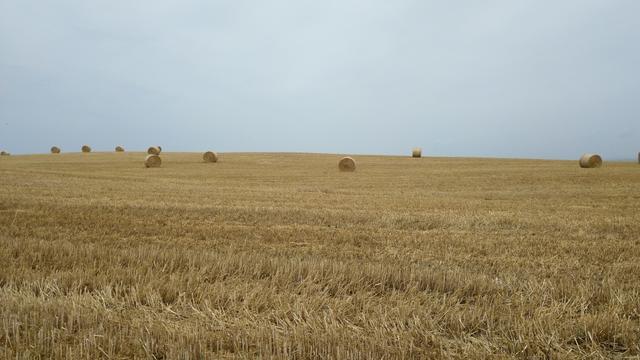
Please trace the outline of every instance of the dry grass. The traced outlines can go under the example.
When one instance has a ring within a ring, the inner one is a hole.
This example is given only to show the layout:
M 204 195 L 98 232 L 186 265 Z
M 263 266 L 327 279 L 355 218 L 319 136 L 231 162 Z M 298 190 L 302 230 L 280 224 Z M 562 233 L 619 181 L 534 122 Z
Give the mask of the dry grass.
M 166 154 L 164 167 L 150 173 L 140 166 L 141 153 L 97 154 L 88 158 L 75 153 L 58 156 L 13 156 L 2 160 L 0 176 L 0 358 L 94 359 L 307 358 L 361 359 L 434 358 L 629 358 L 640 355 L 640 170 L 636 164 L 610 162 L 599 172 L 585 172 L 572 161 L 543 161 L 427 158 L 418 163 L 407 157 L 358 157 L 358 172 L 341 177 L 333 155 L 269 154 L 225 154 L 225 161 L 214 167 L 202 163 L 202 154 Z

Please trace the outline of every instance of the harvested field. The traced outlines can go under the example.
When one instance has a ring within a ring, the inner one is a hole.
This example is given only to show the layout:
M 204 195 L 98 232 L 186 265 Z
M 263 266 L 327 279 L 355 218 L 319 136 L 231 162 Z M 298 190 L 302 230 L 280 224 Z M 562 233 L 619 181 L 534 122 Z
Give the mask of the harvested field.
M 334 359 L 459 358 L 620 358 L 640 356 L 640 169 L 636 163 L 607 162 L 599 171 L 586 171 L 570 161 L 428 158 L 357 156 L 358 172 L 342 174 L 336 166 L 337 155 L 303 154 L 224 154 L 224 161 L 214 167 L 203 164 L 202 153 L 163 153 L 163 167 L 150 172 L 140 165 L 145 153 L 113 153 L 14 156 L 1 160 L 0 170 L 0 358 L 111 359 L 146 358 L 330 358 Z

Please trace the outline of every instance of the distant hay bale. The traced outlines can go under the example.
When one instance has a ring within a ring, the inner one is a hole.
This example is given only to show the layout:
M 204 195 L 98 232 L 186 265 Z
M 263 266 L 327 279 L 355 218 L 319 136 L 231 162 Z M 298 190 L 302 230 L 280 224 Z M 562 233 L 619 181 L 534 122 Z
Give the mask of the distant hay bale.
M 412 151 L 412 157 L 415 158 L 421 158 L 422 156 L 422 149 L 420 148 L 414 148 Z
M 208 163 L 215 163 L 218 161 L 218 157 L 217 153 L 210 151 L 208 151 L 203 154 L 203 160 Z
M 50 151 L 51 151 L 52 154 L 59 154 L 61 153 L 61 149 L 59 147 L 53 146 Z
M 161 153 L 162 151 L 162 147 L 161 146 L 157 146 L 157 148 L 158 148 Z
M 90 153 L 92 151 L 91 147 L 87 145 L 83 145 L 81 149 L 82 152 L 85 153 Z
M 8 152 L 4 151 L 0 151 L 0 156 L 8 156 L 11 154 Z
M 638 162 L 640 165 L 640 151 L 638 154 Z
M 598 168 L 602 166 L 603 161 L 601 157 L 602 156 L 600 156 L 596 154 L 584 154 L 580 159 L 579 163 L 581 168 Z
M 115 148 L 115 152 L 124 152 L 125 150 L 123 146 L 116 146 Z
M 340 160 L 338 165 L 340 171 L 355 171 L 356 167 L 356 164 L 353 158 L 349 157 L 345 157 Z
M 156 146 L 151 146 L 150 148 L 149 146 L 147 153 L 150 155 L 159 155 L 161 152 L 161 148 Z
M 145 166 L 148 168 L 156 168 L 161 166 L 162 161 L 160 157 L 160 156 L 153 154 L 146 156 L 145 162 Z

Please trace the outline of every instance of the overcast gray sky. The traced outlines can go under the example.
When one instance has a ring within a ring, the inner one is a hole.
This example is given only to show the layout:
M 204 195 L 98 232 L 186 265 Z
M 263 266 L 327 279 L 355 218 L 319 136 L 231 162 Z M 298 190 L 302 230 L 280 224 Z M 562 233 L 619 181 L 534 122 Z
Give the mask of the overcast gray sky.
M 640 0 L 469 0 L 447 1 L 415 0 L 226 0 L 137 1 L 121 0 L 0 0 L 0 148 L 16 153 L 47 152 L 52 144 L 77 152 L 84 142 L 99 150 L 112 150 L 117 143 L 136 150 L 157 143 L 168 151 L 284 151 L 393 154 L 407 154 L 413 146 L 422 146 L 426 155 L 465 156 L 495 156 L 575 159 L 583 152 L 600 152 L 605 158 L 632 158 L 640 149 Z

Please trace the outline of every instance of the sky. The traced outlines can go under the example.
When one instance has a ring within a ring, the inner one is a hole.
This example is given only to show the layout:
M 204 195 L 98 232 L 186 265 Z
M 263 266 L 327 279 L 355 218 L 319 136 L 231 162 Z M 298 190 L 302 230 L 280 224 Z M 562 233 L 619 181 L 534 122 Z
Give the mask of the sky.
M 477 156 L 564 159 L 575 159 L 585 152 L 598 152 L 606 159 L 633 159 L 640 149 L 640 0 L 458 0 L 448 1 L 416 0 L 224 0 L 125 0 L 0 0 L 0 148 L 16 154 L 47 152 L 53 144 L 74 152 L 86 143 L 98 151 L 111 151 L 119 143 L 132 150 L 159 144 L 165 151 L 274 152 L 309 152 L 404 155 L 418 145 L 426 156 Z

